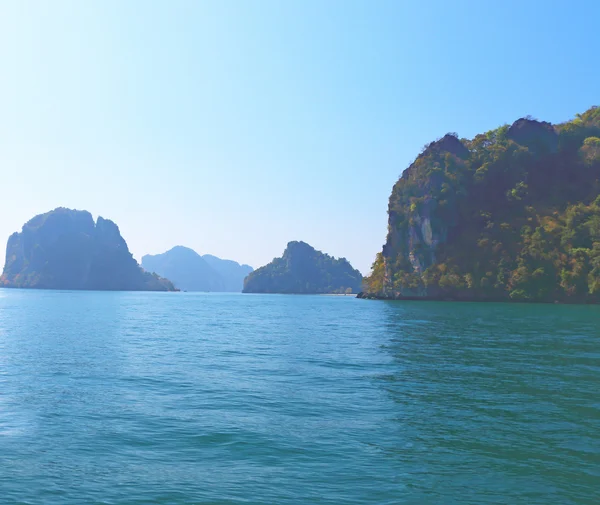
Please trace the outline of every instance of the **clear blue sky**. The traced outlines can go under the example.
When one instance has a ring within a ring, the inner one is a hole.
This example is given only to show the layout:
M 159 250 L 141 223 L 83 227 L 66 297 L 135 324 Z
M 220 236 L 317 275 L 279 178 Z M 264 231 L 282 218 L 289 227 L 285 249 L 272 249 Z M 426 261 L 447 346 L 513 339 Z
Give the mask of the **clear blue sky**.
M 48 1 L 6 0 L 0 3 L 0 165 L 1 172 L 0 235 L 1 244 L 30 217 L 59 206 L 83 209 L 116 221 L 136 258 L 180 244 L 259 267 L 280 254 L 289 240 L 303 240 L 332 255 L 345 257 L 365 273 L 386 238 L 387 202 L 393 183 L 426 143 L 452 130 L 467 138 L 528 114 L 557 123 L 600 102 L 600 1 L 480 1 L 286 0 L 190 1 L 62 0 Z

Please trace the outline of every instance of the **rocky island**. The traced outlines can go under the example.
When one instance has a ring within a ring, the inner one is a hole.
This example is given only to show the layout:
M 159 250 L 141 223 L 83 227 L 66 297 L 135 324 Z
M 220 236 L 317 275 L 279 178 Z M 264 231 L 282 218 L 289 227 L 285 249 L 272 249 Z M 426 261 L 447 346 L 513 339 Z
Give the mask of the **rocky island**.
M 282 257 L 276 258 L 270 263 L 249 274 L 244 283 L 244 293 L 315 294 L 354 293 L 360 291 L 363 276 L 344 258 L 337 259 L 316 250 L 305 242 L 294 241 L 288 243 Z
M 24 225 L 21 232 L 10 236 L 7 246 L 5 267 L 0 280 L 0 287 L 16 288 L 83 290 L 175 291 L 175 286 L 168 280 L 144 271 L 132 256 L 115 223 L 100 216 L 95 223 L 90 212 L 58 208 L 50 212 L 36 216 Z
M 235 261 L 222 259 L 212 255 L 206 255 L 202 256 L 192 249 L 181 246 L 177 246 L 164 253 L 156 255 L 145 255 L 142 259 L 142 267 L 146 270 L 168 278 L 173 281 L 177 288 L 188 291 L 242 292 L 244 279 L 253 269 L 248 265 L 241 265 Z
M 600 303 L 600 108 L 593 107 L 570 122 L 554 125 L 527 117 L 469 140 L 450 134 L 428 145 L 404 173 L 393 188 L 388 207 L 388 236 L 382 250 L 377 256 L 361 297 L 392 299 L 476 300 L 591 303 Z

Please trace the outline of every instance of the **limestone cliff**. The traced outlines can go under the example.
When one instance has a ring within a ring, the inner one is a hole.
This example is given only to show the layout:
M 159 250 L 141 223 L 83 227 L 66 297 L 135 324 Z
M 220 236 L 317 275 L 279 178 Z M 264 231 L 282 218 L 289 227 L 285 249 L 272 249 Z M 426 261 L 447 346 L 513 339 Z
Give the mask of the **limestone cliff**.
M 270 263 L 250 273 L 245 279 L 243 292 L 250 293 L 318 294 L 337 293 L 356 293 L 361 289 L 362 275 L 344 258 L 334 258 L 315 249 L 305 242 L 293 241 L 288 244 L 281 258 L 276 258 Z
M 423 284 L 415 283 L 400 286 L 399 293 L 394 293 L 393 277 L 397 271 L 413 272 L 419 275 L 435 264 L 438 247 L 447 240 L 448 230 L 456 224 L 457 204 L 455 191 L 451 191 L 445 172 L 456 176 L 458 172 L 457 167 L 463 164 L 469 154 L 468 150 L 456 136 L 449 134 L 438 141 L 431 143 L 410 167 L 404 173 L 393 189 L 388 208 L 389 219 L 387 240 L 383 247 L 382 258 L 385 265 L 385 282 L 381 289 L 384 296 L 398 296 L 417 297 L 428 296 Z M 423 180 L 423 171 L 429 171 L 427 180 Z
M 365 281 L 364 297 L 404 299 L 513 300 L 525 301 L 598 302 L 600 296 L 600 109 L 593 108 L 571 121 L 557 125 L 526 118 L 467 140 L 450 134 L 428 145 L 394 185 L 388 207 L 388 232 L 386 242 L 373 265 L 373 271 Z
M 170 281 L 143 271 L 132 256 L 115 223 L 99 217 L 96 224 L 89 212 L 59 208 L 50 212 L 36 216 L 24 225 L 21 232 L 12 234 L 8 241 L 4 271 L 0 281 L 1 287 L 51 289 L 96 290 L 134 290 L 171 291 L 175 289 Z

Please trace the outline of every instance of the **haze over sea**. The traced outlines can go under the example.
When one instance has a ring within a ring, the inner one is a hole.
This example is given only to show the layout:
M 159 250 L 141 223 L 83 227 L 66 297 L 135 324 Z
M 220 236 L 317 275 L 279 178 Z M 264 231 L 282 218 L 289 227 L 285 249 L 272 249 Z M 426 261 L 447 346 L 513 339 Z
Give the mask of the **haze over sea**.
M 598 501 L 600 477 L 600 370 L 599 307 L 362 301 L 351 297 L 34 291 L 2 290 L 0 302 L 0 503 L 14 503 L 325 504 L 592 504 Z

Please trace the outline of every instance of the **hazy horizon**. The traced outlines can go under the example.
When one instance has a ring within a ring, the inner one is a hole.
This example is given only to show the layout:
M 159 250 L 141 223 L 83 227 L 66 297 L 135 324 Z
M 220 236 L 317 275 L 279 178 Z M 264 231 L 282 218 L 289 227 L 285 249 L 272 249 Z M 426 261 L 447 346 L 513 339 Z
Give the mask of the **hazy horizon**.
M 0 7 L 0 162 L 4 195 L 0 202 L 0 266 L 4 264 L 5 241 L 33 216 L 61 206 L 87 211 L 115 221 L 138 263 L 144 254 L 159 254 L 179 245 L 257 268 L 281 255 L 288 241 L 301 240 L 332 256 L 346 258 L 365 275 L 387 235 L 387 201 L 395 181 L 426 144 L 452 130 L 467 138 L 528 115 L 551 122 L 562 122 L 600 102 L 597 87 L 600 71 L 591 59 L 600 44 L 595 25 L 600 5 L 588 0 L 554 8 L 545 2 L 505 2 L 492 5 L 435 1 L 415 5 L 392 1 L 220 2 L 83 2 L 64 0 L 56 2 L 28 1 L 4 2 Z
M 231 258 L 223 258 L 213 255 L 209 253 L 203 253 L 196 251 L 192 248 L 187 247 L 183 244 L 176 244 L 176 245 L 166 250 L 161 253 L 151 254 L 144 254 L 138 261 L 141 265 L 143 256 L 159 256 L 167 253 L 172 251 L 173 249 L 182 247 L 183 248 L 189 249 L 195 252 L 201 257 L 212 256 L 221 260 L 228 261 L 233 261 L 237 262 L 241 266 L 246 266 L 255 269 L 255 267 Z

